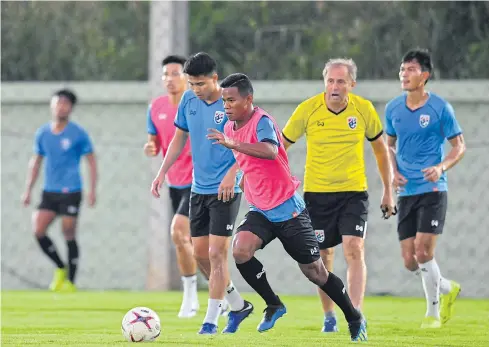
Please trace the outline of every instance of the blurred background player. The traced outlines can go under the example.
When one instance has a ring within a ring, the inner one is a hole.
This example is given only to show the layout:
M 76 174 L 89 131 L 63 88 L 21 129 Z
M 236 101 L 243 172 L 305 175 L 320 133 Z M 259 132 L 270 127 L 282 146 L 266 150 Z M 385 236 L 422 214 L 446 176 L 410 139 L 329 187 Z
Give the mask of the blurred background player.
M 460 284 L 442 277 L 439 267 L 434 257 L 436 243 L 439 234 L 443 232 L 447 207 L 447 171 L 461 160 L 465 152 L 465 141 L 451 105 L 441 97 L 425 90 L 425 86 L 431 75 L 433 68 L 430 54 L 424 50 L 411 50 L 402 59 L 399 75 L 404 93 L 389 102 L 386 106 L 386 132 L 394 173 L 394 184 L 398 189 L 398 200 L 399 212 L 397 229 L 405 266 L 409 270 L 421 276 L 427 304 L 427 313 L 420 327 L 425 328 L 438 328 L 449 320 L 453 313 L 453 304 L 460 291 Z M 446 138 L 452 147 L 446 158 L 443 147 Z
M 41 201 L 37 209 L 33 214 L 33 231 L 42 250 L 57 266 L 54 276 L 49 288 L 54 291 L 75 291 L 75 278 L 79 257 L 79 250 L 76 240 L 77 223 L 82 197 L 82 178 L 80 172 L 80 158 L 86 156 L 88 161 L 90 176 L 90 187 L 88 195 L 88 205 L 94 207 L 96 200 L 97 166 L 91 141 L 87 132 L 79 125 L 73 122 L 69 118 L 77 100 L 76 96 L 71 90 L 64 89 L 56 92 L 51 99 L 52 122 L 44 125 L 36 131 L 34 146 L 34 155 L 30 161 L 26 187 L 22 199 L 25 206 L 30 205 L 32 189 L 37 179 L 43 159 L 46 158 L 43 189 Z M 68 250 L 68 260 L 67 267 L 59 256 L 55 246 L 47 234 L 48 228 L 57 216 L 62 216 L 62 229 Z
M 367 341 L 366 328 L 361 315 L 353 306 L 341 280 L 332 273 L 327 272 L 319 254 L 319 245 L 303 200 L 296 191 L 300 183 L 290 172 L 287 155 L 275 120 L 262 109 L 253 106 L 253 87 L 247 75 L 236 73 L 225 78 L 222 82 L 224 106 L 230 121 L 225 125 L 224 134 L 215 129 L 210 129 L 209 138 L 226 147 L 232 149 L 238 163 L 243 172 L 245 194 L 250 206 L 250 210 L 241 224 L 233 241 L 233 253 L 238 269 L 249 285 L 257 291 L 267 304 L 264 317 L 257 329 L 261 332 L 271 329 L 278 318 L 286 313 L 286 308 L 268 283 L 263 265 L 254 256 L 255 252 L 276 238 L 280 240 L 288 254 L 298 263 L 301 270 L 308 279 L 333 298 L 341 308 L 349 325 L 352 341 Z
M 349 293 L 353 304 L 358 310 L 362 309 L 366 283 L 367 272 L 364 255 L 364 240 L 367 232 L 368 198 L 364 156 L 364 138 L 370 142 L 376 158 L 383 186 L 381 207 L 384 211 L 384 219 L 394 213 L 395 207 L 391 185 L 391 171 L 387 146 L 382 136 L 383 132 L 381 121 L 372 103 L 351 92 L 356 83 L 357 68 L 352 59 L 332 59 L 324 66 L 323 75 L 326 91 L 306 100 L 298 106 L 284 128 L 283 133 L 286 148 L 297 141 L 303 134 L 307 134 L 307 153 L 305 170 L 304 197 L 321 250 L 321 256 L 328 271 L 333 271 L 334 247 L 342 242 L 348 269 L 347 276 Z M 322 332 L 334 332 L 338 331 L 333 302 L 323 291 L 319 291 L 325 315 Z
M 192 183 L 192 161 L 190 149 L 190 143 L 188 139 L 182 152 L 166 175 L 166 181 L 169 187 L 169 193 L 174 215 L 171 225 L 171 236 L 176 248 L 177 261 L 183 284 L 183 298 L 178 317 L 183 318 L 189 318 L 195 316 L 199 307 L 197 292 L 197 267 L 193 252 L 190 236 L 189 213 L 190 188 Z M 167 94 L 154 99 L 149 106 L 147 114 L 147 124 L 148 140 L 144 147 L 144 152 L 149 156 L 156 156 L 160 150 L 164 159 L 175 132 L 174 122 L 180 100 L 187 86 L 187 80 L 183 70 L 186 59 L 180 56 L 171 55 L 164 58 L 162 62 L 163 72 L 162 78 Z
M 221 146 L 213 146 L 211 141 L 206 138 L 208 128 L 215 128 L 222 131 L 227 121 L 223 106 L 222 91 L 218 84 L 217 65 L 214 59 L 202 51 L 190 57 L 185 64 L 184 71 L 188 76 L 188 82 L 191 89 L 185 92 L 179 105 L 175 122 L 177 129 L 158 173 L 152 185 L 152 192 L 155 197 L 159 197 L 159 189 L 164 182 L 165 176 L 182 151 L 190 134 L 192 157 L 194 170 L 190 201 L 190 226 L 194 255 L 198 263 L 209 279 L 209 296 L 207 313 L 199 334 L 213 334 L 217 333 L 219 315 L 223 305 L 224 295 L 231 309 L 228 315 L 228 323 L 222 332 L 227 333 L 235 333 L 240 323 L 253 311 L 253 306 L 242 298 L 230 280 L 227 260 L 230 241 L 240 204 L 241 195 L 238 183 L 238 167 L 231 151 Z

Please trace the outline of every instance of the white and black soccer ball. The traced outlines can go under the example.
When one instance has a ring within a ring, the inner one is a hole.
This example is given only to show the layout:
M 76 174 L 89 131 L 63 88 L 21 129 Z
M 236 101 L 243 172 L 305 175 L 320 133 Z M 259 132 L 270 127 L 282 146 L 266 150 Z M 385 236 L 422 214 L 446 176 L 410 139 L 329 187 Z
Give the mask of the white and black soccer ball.
M 122 333 L 128 342 L 146 342 L 155 340 L 161 334 L 161 328 L 160 319 L 154 311 L 145 307 L 136 307 L 127 312 L 122 321 Z

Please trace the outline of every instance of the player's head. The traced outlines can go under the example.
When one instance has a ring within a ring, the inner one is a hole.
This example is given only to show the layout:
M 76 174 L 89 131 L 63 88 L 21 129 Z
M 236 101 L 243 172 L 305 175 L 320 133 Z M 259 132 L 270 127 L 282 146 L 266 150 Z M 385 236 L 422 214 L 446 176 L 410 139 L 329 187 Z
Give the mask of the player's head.
M 64 121 L 68 119 L 71 112 L 74 106 L 77 102 L 77 98 L 75 94 L 71 91 L 67 89 L 63 89 L 56 91 L 53 95 L 51 99 L 51 108 L 54 118 L 59 121 Z
M 352 59 L 334 58 L 336 59 L 330 59 L 325 65 L 323 72 L 323 76 L 326 89 L 326 93 L 327 101 L 333 103 L 342 103 L 347 99 L 348 95 L 356 84 L 357 72 L 357 67 L 355 63 Z
M 433 66 L 430 53 L 424 49 L 414 49 L 405 54 L 402 59 L 399 73 L 402 89 L 406 91 L 412 91 L 423 87 L 428 81 L 432 74 Z
M 226 114 L 231 121 L 243 119 L 253 106 L 253 87 L 251 81 L 245 74 L 239 73 L 235 73 L 228 76 L 222 81 L 220 85 L 223 90 L 222 95 L 224 103 L 224 107 Z
M 183 72 L 183 68 L 186 61 L 186 58 L 176 55 L 169 55 L 163 59 L 162 64 L 163 71 L 162 78 L 165 88 L 169 94 L 181 94 L 186 89 L 187 81 L 185 74 Z
M 199 99 L 204 100 L 208 100 L 218 87 L 217 82 L 218 78 L 217 71 L 217 63 L 211 56 L 203 52 L 199 52 L 188 59 L 184 66 L 184 73 L 188 75 L 188 82 L 190 87 Z

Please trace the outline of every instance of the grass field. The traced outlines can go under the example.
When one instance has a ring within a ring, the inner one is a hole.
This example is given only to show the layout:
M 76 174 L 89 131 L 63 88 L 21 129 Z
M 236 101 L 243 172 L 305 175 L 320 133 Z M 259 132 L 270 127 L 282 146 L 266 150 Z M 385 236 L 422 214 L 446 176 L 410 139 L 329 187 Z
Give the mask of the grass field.
M 255 313 L 243 323 L 236 335 L 200 336 L 196 334 L 204 317 L 206 305 L 206 292 L 200 293 L 201 309 L 197 317 L 187 320 L 179 320 L 176 316 L 180 303 L 181 293 L 129 292 L 80 292 L 73 294 L 55 294 L 48 292 L 28 291 L 2 291 L 2 346 L 117 346 L 130 344 L 123 339 L 120 329 L 122 317 L 131 307 L 146 306 L 155 310 L 161 318 L 162 334 L 153 345 L 190 346 L 295 346 L 344 346 L 351 345 L 344 320 L 341 315 L 340 332 L 335 334 L 321 334 L 322 315 L 318 300 L 314 297 L 282 296 L 289 313 L 279 320 L 273 330 L 263 334 L 257 332 L 256 327 L 261 319 L 264 305 L 257 295 L 245 294 L 246 298 L 255 303 Z M 477 300 L 459 299 L 456 304 L 456 316 L 441 329 L 434 331 L 419 330 L 419 325 L 425 310 L 424 300 L 408 298 L 372 297 L 366 299 L 365 310 L 368 321 L 369 346 L 438 346 L 489 347 L 489 300 Z M 222 317 L 219 323 L 220 330 L 224 327 L 226 318 Z

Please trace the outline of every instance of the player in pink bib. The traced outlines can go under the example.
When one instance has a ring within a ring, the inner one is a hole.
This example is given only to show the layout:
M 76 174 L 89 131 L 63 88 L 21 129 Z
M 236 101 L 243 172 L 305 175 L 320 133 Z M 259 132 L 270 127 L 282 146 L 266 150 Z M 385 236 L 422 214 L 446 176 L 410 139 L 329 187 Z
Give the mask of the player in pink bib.
M 288 254 L 298 263 L 301 270 L 309 280 L 317 285 L 341 308 L 349 325 L 352 341 L 362 341 L 367 339 L 365 325 L 360 313 L 353 306 L 343 283 L 340 278 L 327 271 L 319 255 L 319 245 L 303 200 L 296 190 L 300 183 L 290 172 L 287 155 L 282 140 L 280 130 L 274 119 L 263 110 L 253 106 L 253 88 L 251 82 L 246 75 L 237 73 L 226 77 L 222 82 L 224 107 L 229 120 L 224 129 L 224 134 L 215 129 L 209 129 L 208 138 L 232 150 L 243 175 L 242 184 L 246 198 L 250 204 L 250 210 L 237 230 L 233 243 L 233 255 L 238 269 L 245 280 L 266 302 L 264 317 L 258 327 L 258 331 L 262 332 L 273 328 L 275 321 L 286 313 L 286 307 L 270 287 L 263 266 L 254 255 L 255 251 L 263 248 L 275 238 L 280 240 Z
M 199 307 L 197 295 L 197 278 L 196 274 L 197 268 L 196 262 L 193 256 L 193 248 L 190 240 L 189 213 L 190 189 L 192 182 L 192 161 L 190 149 L 190 141 L 187 141 L 182 153 L 167 174 L 166 178 L 169 188 L 169 192 L 174 214 L 171 229 L 172 239 L 176 247 L 178 265 L 182 278 L 184 292 L 182 304 L 178 317 L 183 318 L 194 317 Z M 163 74 L 162 79 L 168 94 L 154 99 L 148 108 L 147 122 L 148 141 L 143 148 L 147 156 L 156 156 L 160 150 L 164 158 L 175 132 L 174 121 L 180 100 L 186 89 L 187 81 L 183 71 L 183 66 L 186 59 L 179 56 L 168 56 L 163 61 Z

